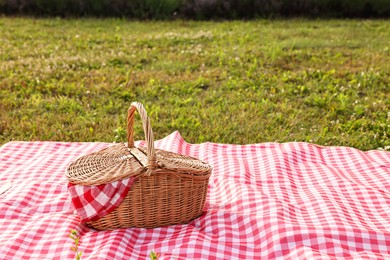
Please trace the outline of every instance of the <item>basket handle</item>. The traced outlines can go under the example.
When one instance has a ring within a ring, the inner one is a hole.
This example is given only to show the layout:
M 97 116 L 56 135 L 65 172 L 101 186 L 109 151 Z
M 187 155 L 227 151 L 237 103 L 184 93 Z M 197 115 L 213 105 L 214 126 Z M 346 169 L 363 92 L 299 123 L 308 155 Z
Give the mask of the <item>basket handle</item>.
M 144 133 L 145 135 L 145 139 L 147 143 L 147 149 L 148 167 L 147 174 L 150 174 L 152 170 L 156 168 L 157 163 L 156 162 L 156 155 L 154 145 L 154 139 L 153 132 L 151 127 L 150 120 L 143 105 L 138 102 L 133 102 L 128 110 L 127 125 L 127 136 L 128 148 L 134 148 L 134 123 L 135 111 L 137 110 L 139 113 L 142 121 Z

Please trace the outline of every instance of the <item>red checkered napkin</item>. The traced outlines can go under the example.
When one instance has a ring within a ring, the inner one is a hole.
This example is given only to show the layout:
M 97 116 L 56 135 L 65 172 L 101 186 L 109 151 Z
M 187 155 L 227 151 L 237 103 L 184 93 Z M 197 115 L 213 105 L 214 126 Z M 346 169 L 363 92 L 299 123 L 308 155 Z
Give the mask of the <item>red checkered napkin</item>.
M 103 184 L 95 186 L 88 186 L 78 185 L 70 183 L 68 185 L 68 190 L 70 194 L 73 206 L 81 218 L 81 221 L 84 222 L 94 221 L 108 214 L 114 210 L 121 203 L 128 193 L 129 190 L 135 179 L 135 177 L 132 177 L 117 181 L 107 184 Z

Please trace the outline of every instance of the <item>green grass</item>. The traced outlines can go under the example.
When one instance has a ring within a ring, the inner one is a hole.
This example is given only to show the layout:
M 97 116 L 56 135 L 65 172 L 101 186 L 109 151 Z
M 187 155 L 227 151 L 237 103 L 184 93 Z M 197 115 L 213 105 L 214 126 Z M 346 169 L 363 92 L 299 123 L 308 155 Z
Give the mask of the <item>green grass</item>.
M 146 105 L 157 140 L 178 129 L 188 142 L 196 143 L 205 141 L 243 144 L 265 142 L 305 141 L 325 145 L 342 145 L 367 150 L 390 146 L 390 20 L 300 20 L 208 22 L 177 21 L 169 22 L 140 22 L 117 20 L 76 19 L 72 20 L 50 19 L 4 18 L 0 19 L 0 144 L 15 140 L 98 141 L 124 141 L 127 109 L 132 101 L 139 101 Z M 136 123 L 136 139 L 144 139 L 139 119 Z

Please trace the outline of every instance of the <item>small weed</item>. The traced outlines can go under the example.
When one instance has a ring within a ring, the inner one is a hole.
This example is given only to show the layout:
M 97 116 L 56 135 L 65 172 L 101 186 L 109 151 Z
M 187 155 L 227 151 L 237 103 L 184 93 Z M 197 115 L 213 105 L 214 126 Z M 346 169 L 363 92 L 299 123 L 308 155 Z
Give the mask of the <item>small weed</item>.
M 82 252 L 79 252 L 78 250 L 80 239 L 78 232 L 76 230 L 72 229 L 70 232 L 70 237 L 73 241 L 74 246 L 70 247 L 72 248 L 70 249 L 76 253 L 75 259 L 77 260 L 81 260 Z
M 153 251 L 151 251 L 150 255 L 150 259 L 153 260 L 158 260 L 159 256 L 159 254 L 157 254 Z

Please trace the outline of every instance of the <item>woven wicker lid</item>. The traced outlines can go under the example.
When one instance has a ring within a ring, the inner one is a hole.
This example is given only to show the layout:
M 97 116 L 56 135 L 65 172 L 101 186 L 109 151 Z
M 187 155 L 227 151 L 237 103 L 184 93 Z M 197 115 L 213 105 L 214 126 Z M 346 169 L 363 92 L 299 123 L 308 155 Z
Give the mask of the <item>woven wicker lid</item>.
M 166 151 L 165 150 L 155 149 L 156 155 L 156 169 L 160 168 L 163 169 L 168 169 L 174 171 L 181 172 L 185 172 L 185 174 L 198 175 L 198 176 L 203 175 L 208 175 L 211 170 L 211 166 L 208 164 L 198 159 L 188 156 Z M 139 150 L 146 154 L 146 148 L 142 147 L 138 147 Z
M 155 174 L 159 174 L 159 169 L 169 170 L 174 173 L 186 175 L 184 174 L 196 175 L 202 178 L 202 176 L 208 177 L 211 171 L 211 166 L 195 158 L 154 148 L 154 140 L 149 118 L 142 104 L 135 102 L 131 104 L 128 111 L 127 126 L 127 146 L 123 143 L 111 146 L 96 152 L 81 157 L 69 165 L 65 174 L 69 182 L 82 185 L 97 185 L 109 183 L 129 177 Z M 140 147 L 138 148 L 134 146 L 134 133 L 133 129 L 135 110 L 138 110 L 142 120 L 147 147 Z
M 69 182 L 82 185 L 98 185 L 112 182 L 140 174 L 144 167 L 141 163 L 132 155 L 124 144 L 116 144 L 118 145 L 111 146 L 96 152 L 81 157 L 69 165 L 66 172 L 66 176 Z

